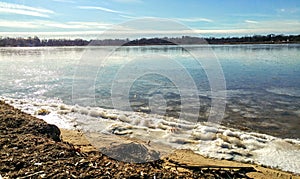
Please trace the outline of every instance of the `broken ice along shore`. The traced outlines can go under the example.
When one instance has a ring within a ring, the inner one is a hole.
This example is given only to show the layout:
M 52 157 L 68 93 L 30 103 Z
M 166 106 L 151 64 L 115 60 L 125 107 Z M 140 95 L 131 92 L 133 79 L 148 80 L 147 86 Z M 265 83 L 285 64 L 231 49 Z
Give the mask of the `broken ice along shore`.
M 105 109 L 98 107 L 84 107 L 76 105 L 68 105 L 59 100 L 14 99 L 1 97 L 5 102 L 25 112 L 42 119 L 51 124 L 56 124 L 59 128 L 70 129 L 78 129 L 88 133 L 96 133 L 114 136 L 120 136 L 147 141 L 153 143 L 170 147 L 170 152 L 174 149 L 190 149 L 197 153 L 208 157 L 220 159 L 232 160 L 249 163 L 254 163 L 298 174 L 300 170 L 300 139 L 279 138 L 264 134 L 252 132 L 247 132 L 206 122 L 198 122 L 196 123 L 178 119 L 171 117 L 167 117 L 154 114 L 147 114 L 139 112 L 120 111 L 113 109 Z M 37 113 L 42 110 L 48 111 L 45 114 Z M 92 138 L 90 141 L 96 140 Z

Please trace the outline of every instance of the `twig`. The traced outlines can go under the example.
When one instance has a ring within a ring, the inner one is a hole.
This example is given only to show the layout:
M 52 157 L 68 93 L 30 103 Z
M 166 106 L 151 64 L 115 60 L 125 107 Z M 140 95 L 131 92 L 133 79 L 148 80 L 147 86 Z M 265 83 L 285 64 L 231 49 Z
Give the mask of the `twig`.
M 36 172 L 32 174 L 26 176 L 20 177 L 17 178 L 19 179 L 23 179 L 31 177 L 38 174 L 44 173 L 44 171 L 38 171 L 40 172 Z

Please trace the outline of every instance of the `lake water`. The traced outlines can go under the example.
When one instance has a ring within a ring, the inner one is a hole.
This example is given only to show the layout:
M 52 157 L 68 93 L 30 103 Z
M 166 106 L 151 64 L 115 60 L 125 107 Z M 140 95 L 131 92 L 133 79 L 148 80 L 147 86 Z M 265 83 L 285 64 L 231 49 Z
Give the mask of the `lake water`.
M 283 45 L 249 45 L 175 46 L 113 47 L 50 47 L 28 48 L 0 48 L 0 95 L 7 101 L 26 112 L 33 114 L 40 108 L 45 108 L 52 112 L 47 116 L 37 116 L 62 128 L 77 128 L 86 131 L 125 136 L 148 140 L 178 148 L 189 148 L 203 155 L 212 157 L 259 163 L 294 172 L 300 171 L 300 142 L 300 45 L 295 44 Z M 217 126 L 211 122 L 210 117 L 215 115 L 220 118 L 218 122 L 222 126 Z

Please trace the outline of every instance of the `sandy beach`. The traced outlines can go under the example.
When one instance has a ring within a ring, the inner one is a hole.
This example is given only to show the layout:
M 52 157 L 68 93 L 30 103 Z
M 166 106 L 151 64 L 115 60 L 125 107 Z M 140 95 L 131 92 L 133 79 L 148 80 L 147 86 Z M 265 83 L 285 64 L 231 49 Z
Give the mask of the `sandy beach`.
M 100 178 L 205 178 L 291 178 L 295 179 L 300 177 L 289 173 L 256 165 L 242 163 L 231 161 L 206 158 L 189 150 L 176 150 L 170 154 L 162 155 L 159 160 L 151 162 L 138 164 L 118 161 L 103 154 L 93 147 L 81 131 L 69 130 L 60 129 L 43 121 L 12 107 L 0 101 L 0 133 L 1 137 L 0 147 L 1 151 L 0 166 L 0 178 L 83 178 L 87 177 Z M 148 144 L 138 141 L 128 141 L 128 146 L 145 146 Z M 146 150 L 144 153 L 147 158 L 150 154 L 150 150 Z M 114 149 L 122 145 L 117 144 Z M 104 144 L 106 139 L 103 139 Z

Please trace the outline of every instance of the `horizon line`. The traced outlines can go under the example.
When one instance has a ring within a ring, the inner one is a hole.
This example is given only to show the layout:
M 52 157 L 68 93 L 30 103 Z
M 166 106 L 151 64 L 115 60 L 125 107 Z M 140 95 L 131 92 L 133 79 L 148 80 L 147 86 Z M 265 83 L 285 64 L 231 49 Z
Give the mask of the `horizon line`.
M 272 35 L 279 36 L 277 35 L 288 36 L 296 36 L 300 35 L 300 33 L 272 33 L 248 34 L 240 34 L 216 35 L 206 35 L 194 33 L 194 35 L 192 34 L 180 34 L 174 35 L 160 34 L 149 36 L 146 35 L 141 37 L 138 36 L 134 37 L 129 37 L 131 36 L 126 37 L 122 36 L 122 38 L 115 37 L 105 38 L 105 36 L 102 37 L 104 38 L 99 38 L 104 33 L 101 33 L 93 31 L 87 31 L 91 33 L 84 33 L 80 31 L 66 32 L 60 32 L 56 31 L 58 32 L 0 32 L 0 37 L 1 39 L 6 38 L 16 38 L 14 39 L 21 38 L 25 39 L 28 38 L 32 38 L 37 37 L 42 40 L 47 39 L 58 39 L 73 40 L 77 39 L 88 40 L 99 40 L 112 39 L 110 40 L 117 39 L 133 39 L 135 40 L 144 38 L 148 39 L 153 38 L 176 38 L 185 36 L 201 38 L 239 38 L 244 37 L 263 36 Z M 93 38 L 91 37 L 94 36 Z

